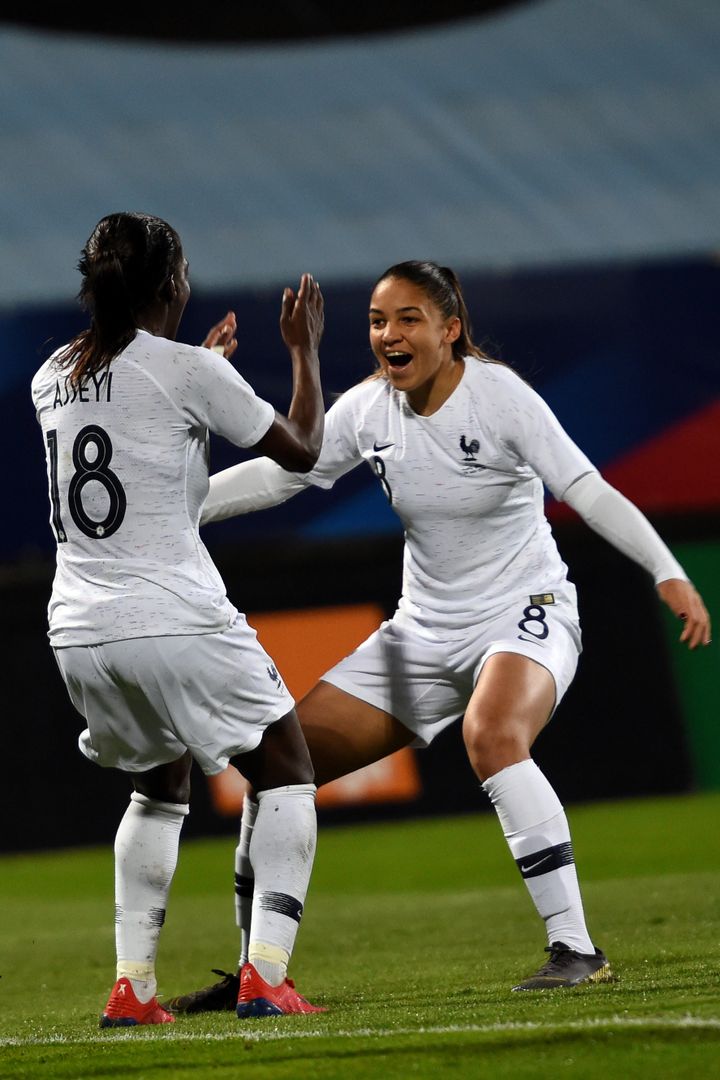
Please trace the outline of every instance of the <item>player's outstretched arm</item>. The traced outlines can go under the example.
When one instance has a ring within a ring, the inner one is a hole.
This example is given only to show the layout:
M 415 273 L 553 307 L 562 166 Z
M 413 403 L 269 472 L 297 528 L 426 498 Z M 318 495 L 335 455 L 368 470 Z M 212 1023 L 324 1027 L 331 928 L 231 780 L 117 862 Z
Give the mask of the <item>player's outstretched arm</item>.
M 306 472 L 312 469 L 318 459 L 322 443 L 324 424 L 324 405 L 320 380 L 318 350 L 324 327 L 324 303 L 319 287 L 310 274 L 303 274 L 297 296 L 288 287 L 284 291 L 281 310 L 280 325 L 282 335 L 290 354 L 293 372 L 293 394 L 287 417 L 277 412 L 275 420 L 266 434 L 252 449 L 259 454 L 266 455 L 285 469 L 298 472 Z
M 244 462 L 211 475 L 208 495 L 201 512 L 200 526 L 239 515 L 276 506 L 309 486 L 310 481 L 296 473 L 287 471 L 268 458 L 264 457 Z
M 563 498 L 586 522 L 591 528 L 622 552 L 644 567 L 653 577 L 660 597 L 685 624 L 679 641 L 686 643 L 690 649 L 710 644 L 711 638 L 710 618 L 701 598 L 677 561 L 650 523 L 636 506 L 603 479 L 598 472 L 593 471 L 577 479 L 564 493 Z

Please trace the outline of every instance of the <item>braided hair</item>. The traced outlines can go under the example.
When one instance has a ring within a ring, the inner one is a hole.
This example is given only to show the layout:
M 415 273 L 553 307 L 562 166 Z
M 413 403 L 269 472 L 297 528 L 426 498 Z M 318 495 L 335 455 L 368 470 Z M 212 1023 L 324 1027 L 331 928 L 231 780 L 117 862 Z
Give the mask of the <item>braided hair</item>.
M 100 220 L 84 247 L 78 265 L 82 278 L 78 299 L 91 318 L 90 327 L 78 334 L 55 358 L 56 365 L 70 370 L 70 382 L 77 387 L 88 377 L 104 369 L 135 337 L 140 313 L 155 302 L 180 264 L 182 253 L 181 241 L 174 229 L 161 219 L 141 213 L 122 212 L 109 215 Z

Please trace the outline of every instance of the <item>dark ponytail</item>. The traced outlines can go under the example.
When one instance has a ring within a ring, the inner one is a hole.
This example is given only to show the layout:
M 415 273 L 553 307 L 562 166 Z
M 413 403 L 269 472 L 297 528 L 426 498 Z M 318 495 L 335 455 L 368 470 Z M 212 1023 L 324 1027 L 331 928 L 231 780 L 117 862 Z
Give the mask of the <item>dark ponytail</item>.
M 472 327 L 459 280 L 455 272 L 450 267 L 443 267 L 431 261 L 407 261 L 390 267 L 378 278 L 375 287 L 383 281 L 390 278 L 406 280 L 422 288 L 441 313 L 444 319 L 460 318 L 461 328 L 460 334 L 451 349 L 456 360 L 469 355 L 487 361 L 493 360 L 483 350 L 472 342 Z
M 182 252 L 179 236 L 165 221 L 145 214 L 124 212 L 109 215 L 98 223 L 82 251 L 78 267 L 83 278 L 78 300 L 91 317 L 91 326 L 76 336 L 56 357 L 55 362 L 60 368 L 70 368 L 70 381 L 75 386 L 105 368 L 135 337 L 140 313 L 156 301 L 181 262 Z

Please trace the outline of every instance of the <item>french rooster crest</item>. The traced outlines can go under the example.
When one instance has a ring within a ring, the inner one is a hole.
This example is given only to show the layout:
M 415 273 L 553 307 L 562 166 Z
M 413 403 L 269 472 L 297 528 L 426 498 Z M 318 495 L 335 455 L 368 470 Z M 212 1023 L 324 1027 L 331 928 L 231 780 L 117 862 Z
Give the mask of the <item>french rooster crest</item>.
M 465 460 L 474 461 L 476 455 L 480 448 L 480 445 L 478 439 L 472 439 L 469 443 L 464 434 L 460 438 L 460 447 L 465 455 Z

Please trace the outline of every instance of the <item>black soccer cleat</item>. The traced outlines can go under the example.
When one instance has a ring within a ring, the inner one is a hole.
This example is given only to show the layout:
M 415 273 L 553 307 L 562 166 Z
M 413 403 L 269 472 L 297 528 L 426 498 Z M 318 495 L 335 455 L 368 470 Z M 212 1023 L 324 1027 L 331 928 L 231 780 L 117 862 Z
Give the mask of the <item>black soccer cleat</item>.
M 216 974 L 222 976 L 221 981 L 193 992 L 175 997 L 163 1003 L 162 1007 L 174 1013 L 182 1013 L 187 1014 L 220 1011 L 235 1011 L 238 998 L 240 983 L 239 975 L 228 973 L 218 969 L 210 969 Z
M 550 954 L 550 958 L 539 970 L 536 974 L 512 988 L 515 991 L 547 990 L 558 988 L 568 988 L 590 983 L 603 983 L 616 981 L 608 961 L 602 951 L 596 948 L 594 954 L 583 954 L 571 949 L 562 942 L 554 942 L 544 950 Z

